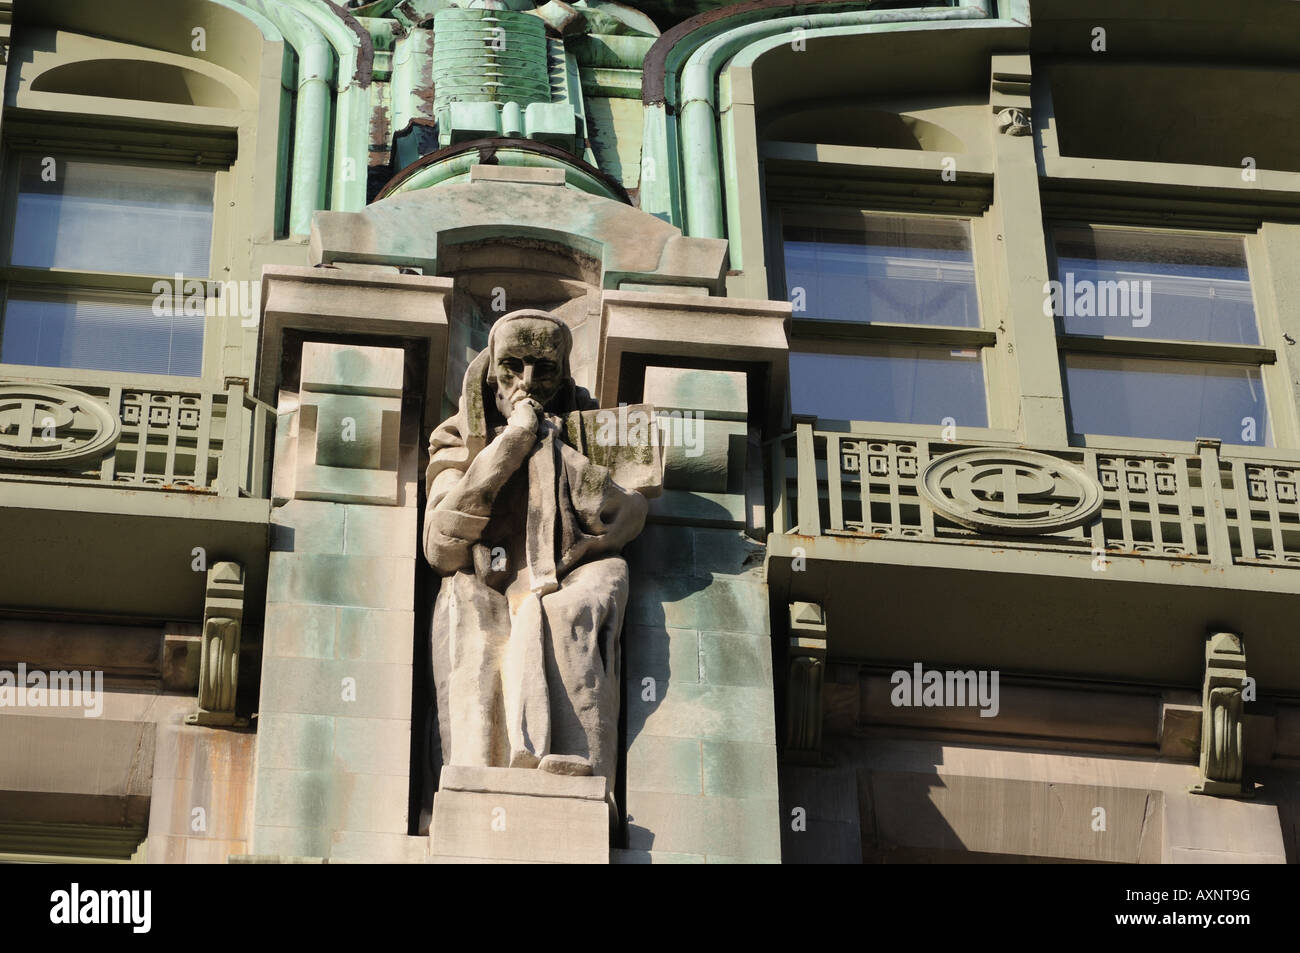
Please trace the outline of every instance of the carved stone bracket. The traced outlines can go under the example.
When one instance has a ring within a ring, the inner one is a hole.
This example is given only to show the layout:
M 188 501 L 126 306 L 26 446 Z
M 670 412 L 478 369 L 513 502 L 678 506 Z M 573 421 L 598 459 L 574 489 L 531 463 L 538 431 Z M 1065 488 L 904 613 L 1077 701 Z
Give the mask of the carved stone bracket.
M 820 764 L 823 714 L 823 689 L 827 648 L 827 625 L 822 607 L 812 603 L 796 602 L 790 604 L 790 631 L 786 710 L 785 756 L 788 760 Z
M 1031 131 L 1032 98 L 1031 91 L 1032 78 L 1030 57 L 1025 54 L 998 54 L 993 57 L 989 99 L 990 106 L 996 117 L 997 126 L 1000 133 L 1013 136 L 1028 136 Z
M 237 562 L 219 562 L 208 571 L 201 649 L 198 700 L 198 710 L 186 717 L 186 724 L 229 727 L 247 725 L 247 720 L 236 717 L 235 707 L 238 679 L 238 664 L 241 641 L 244 595 L 244 570 Z
M 1234 633 L 1218 632 L 1208 635 L 1206 646 L 1206 671 L 1203 686 L 1200 764 L 1201 780 L 1189 789 L 1193 793 L 1221 796 L 1250 797 L 1250 791 L 1243 788 L 1244 744 L 1244 717 L 1245 688 L 1248 684 L 1244 646 L 1240 637 Z
M 1014 108 L 1008 108 L 1000 111 L 997 115 L 997 123 L 999 132 L 1007 135 L 1022 136 L 1030 134 L 1032 129 L 1029 116 L 1022 110 Z

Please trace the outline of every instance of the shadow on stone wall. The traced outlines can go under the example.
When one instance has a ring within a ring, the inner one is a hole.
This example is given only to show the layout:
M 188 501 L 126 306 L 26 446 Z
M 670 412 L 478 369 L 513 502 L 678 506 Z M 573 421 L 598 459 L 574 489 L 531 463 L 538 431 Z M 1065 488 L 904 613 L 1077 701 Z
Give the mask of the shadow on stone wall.
M 617 796 L 625 814 L 620 845 L 631 854 L 732 856 L 754 848 L 764 855 L 776 855 L 776 831 L 769 829 L 776 806 L 772 680 L 767 596 L 762 577 L 762 546 L 746 538 L 723 507 L 693 494 L 691 518 L 693 526 L 653 524 L 626 550 L 634 586 L 624 629 L 624 685 L 622 757 Z

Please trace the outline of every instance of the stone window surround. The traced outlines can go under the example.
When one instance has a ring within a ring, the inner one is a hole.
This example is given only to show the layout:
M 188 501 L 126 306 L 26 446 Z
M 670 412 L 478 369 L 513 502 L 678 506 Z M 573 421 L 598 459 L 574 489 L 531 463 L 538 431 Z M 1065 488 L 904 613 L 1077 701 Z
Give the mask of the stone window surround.
M 118 31 L 113 8 L 95 6 L 27 12 L 16 32 L 9 61 L 18 73 L 5 98 L 4 149 L 45 154 L 73 150 L 78 157 L 132 159 L 143 162 L 176 162 L 192 169 L 197 164 L 216 169 L 211 263 L 207 275 L 185 277 L 203 281 L 205 297 L 215 299 L 225 281 L 256 281 L 255 267 L 238 235 L 271 238 L 277 234 L 277 137 L 272 123 L 279 106 L 278 68 L 268 73 L 268 64 L 279 64 L 282 53 L 278 35 L 267 21 L 210 3 L 194 9 L 194 26 L 225 32 L 236 44 L 195 55 L 188 29 L 177 48 L 137 46 Z M 100 60 L 135 60 L 154 66 L 163 65 L 201 75 L 212 88 L 223 87 L 225 96 L 200 106 L 33 90 L 42 75 L 71 64 L 93 64 Z M 223 390 L 226 378 L 248 378 L 255 354 L 256 329 L 234 312 L 222 317 L 220 307 L 205 320 L 202 373 L 200 377 L 130 374 L 131 383 L 160 390 L 195 388 Z M 71 290 L 119 291 L 152 295 L 155 280 L 175 281 L 175 275 L 142 276 L 8 268 L 7 227 L 14 213 L 7 194 L 0 210 L 0 281 Z M 117 372 L 0 363 L 0 374 L 72 384 L 98 381 Z
M 1088 349 L 1104 354 L 1147 356 L 1162 348 L 1175 357 L 1245 364 L 1259 368 L 1266 396 L 1273 447 L 1223 445 L 1222 456 L 1247 455 L 1293 461 L 1300 460 L 1300 412 L 1294 399 L 1281 310 L 1282 289 L 1295 278 L 1294 249 L 1300 242 L 1300 228 L 1278 221 L 1279 210 L 1293 214 L 1300 201 L 1300 173 L 1259 169 L 1253 182 L 1245 180 L 1240 169 L 1177 163 L 1140 162 L 1065 156 L 1060 151 L 1050 84 L 1051 59 L 1042 59 L 1032 82 L 1039 174 L 1034 179 L 1043 213 L 1041 234 L 1051 277 L 1055 275 L 1050 226 L 1080 224 L 1239 235 L 1243 237 L 1259 339 L 1258 346 L 1237 347 L 1200 343 L 1145 341 L 1148 350 L 1132 351 L 1121 341 L 1101 340 Z M 1076 441 L 1084 446 L 1186 453 L 1191 445 L 1186 441 L 1084 435 Z M 1096 182 L 1097 193 L 1071 201 L 1060 196 L 1061 183 Z M 1070 335 L 1056 334 L 1059 353 L 1069 351 Z M 1231 207 L 1221 200 L 1224 193 L 1230 195 Z M 1205 193 L 1215 197 L 1207 201 L 1200 198 Z
M 1151 354 L 1164 347 L 1172 357 L 1244 363 L 1259 367 L 1266 395 L 1273 446 L 1242 445 L 1240 449 L 1224 445 L 1224 457 L 1240 454 L 1300 461 L 1300 418 L 1292 391 L 1278 293 L 1286 280 L 1293 280 L 1294 264 L 1287 264 L 1287 252 L 1300 241 L 1296 227 L 1277 223 L 1278 204 L 1294 209 L 1300 198 L 1300 173 L 1258 170 L 1256 183 L 1246 181 L 1239 170 L 1178 163 L 1134 162 L 1064 156 L 1060 151 L 1050 84 L 1051 59 L 1035 57 L 1032 95 L 1038 174 L 1033 179 L 1042 216 L 1039 232 L 1049 263 L 1049 277 L 1055 277 L 1050 226 L 1072 224 L 1160 228 L 1181 231 L 1239 235 L 1243 237 L 1260 344 L 1241 348 L 1202 343 L 1144 342 L 1151 350 L 1134 351 L 1122 341 L 1090 342 L 1100 354 Z M 1186 453 L 1193 450 L 1189 441 L 1082 435 L 1076 442 L 1084 446 Z M 1075 202 L 1060 199 L 1059 184 L 1090 179 L 1107 202 L 1090 201 L 1087 193 Z M 1231 210 L 1198 201 L 1198 193 L 1208 190 L 1231 193 Z M 1058 354 L 1067 352 L 1071 337 L 1055 333 Z
M 182 275 L 180 289 L 175 289 L 176 275 L 148 275 L 10 266 L 0 266 L 0 279 L 4 282 L 6 300 L 10 287 L 41 292 L 63 292 L 71 295 L 109 293 L 139 296 L 139 301 L 153 301 L 155 284 L 164 280 L 173 293 L 182 293 L 175 306 L 181 307 L 193 282 L 202 287 L 205 298 L 211 300 L 221 294 L 221 282 L 215 276 L 230 273 L 229 243 L 222 240 L 229 226 L 224 210 L 232 206 L 233 167 L 222 165 L 215 168 L 211 251 L 206 275 Z M 131 379 L 162 388 L 210 385 L 218 388 L 222 385 L 220 317 L 210 312 L 204 322 L 202 373 L 198 376 L 131 373 Z M 21 155 L 51 155 L 57 159 L 67 154 L 67 146 L 60 142 L 45 151 L 29 145 L 6 149 L 6 167 L 3 184 L 3 229 L 0 238 L 5 263 L 11 258 L 17 187 L 17 157 Z M 74 383 L 117 371 L 51 366 L 0 363 L 6 375 Z M 195 168 L 185 163 L 116 158 L 111 153 L 101 156 L 92 151 L 77 157 L 141 167 Z M 129 130 L 123 130 L 121 141 L 128 144 L 132 137 Z
M 993 180 L 992 199 L 985 217 L 998 245 L 998 260 L 975 253 L 981 285 L 981 317 L 985 328 L 996 328 L 1000 344 L 989 352 L 1003 352 L 1012 344 L 1018 355 L 1007 359 L 1006 376 L 986 368 L 990 423 L 1006 421 L 1004 429 L 977 431 L 969 436 L 995 441 L 1069 443 L 1057 335 L 1024 327 L 1041 311 L 1041 288 L 1030 289 L 1024 275 L 1010 273 L 1010 261 L 1021 260 L 1007 231 L 1019 226 L 1019 246 L 1035 259 L 1049 260 L 1047 224 L 1067 221 L 1044 212 L 1045 194 L 1056 179 L 1092 179 L 1101 190 L 1140 186 L 1130 218 L 1111 212 L 1070 217 L 1092 224 L 1151 225 L 1154 213 L 1140 211 L 1156 200 L 1174 214 L 1173 228 L 1204 229 L 1206 215 L 1191 193 L 1199 187 L 1235 190 L 1243 203 L 1231 222 L 1220 225 L 1245 234 L 1261 342 L 1257 350 L 1268 400 L 1274 447 L 1245 446 L 1246 451 L 1284 460 L 1300 460 L 1300 418 L 1293 395 L 1277 300 L 1284 283 L 1295 279 L 1286 254 L 1300 244 L 1294 228 L 1269 219 L 1279 204 L 1294 206 L 1300 187 L 1300 173 L 1258 170 L 1258 197 L 1246 194 L 1239 169 L 1062 157 L 1057 146 L 1048 84 L 1043 75 L 1032 77 L 1032 96 L 1026 96 L 1035 136 L 995 135 L 987 170 Z M 781 199 L 741 183 L 740 226 L 750 238 L 744 272 L 728 280 L 734 293 L 751 293 L 760 281 L 771 285 L 773 295 L 780 291 L 779 234 L 770 211 Z M 936 177 L 942 157 L 936 153 L 816 145 L 801 156 L 811 177 L 820 166 L 837 176 L 846 164 L 863 174 L 872 166 L 912 179 L 923 169 Z M 780 145 L 758 138 L 750 75 L 757 65 L 731 68 L 737 139 L 746 131 L 755 137 L 752 158 L 737 154 L 735 175 L 760 181 L 758 162 Z M 1084 446 L 1194 453 L 1193 442 L 1106 436 L 1081 439 Z M 1022 73 L 1015 78 L 1029 81 L 1030 56 L 993 53 L 993 73 Z M 871 422 L 872 433 L 925 433 L 934 428 Z M 768 264 L 754 247 L 755 225 L 764 218 Z M 983 154 L 973 151 L 975 179 L 984 169 Z M 930 204 L 923 194 L 908 211 L 923 212 Z M 1213 345 L 1201 345 L 1203 359 L 1219 353 Z M 986 280 L 996 285 L 996 298 L 983 294 Z M 882 205 L 882 210 L 898 211 L 897 200 Z M 990 102 L 1010 98 L 994 90 Z M 1058 379 L 1045 384 L 1045 367 Z M 1032 168 L 1035 188 L 1025 189 Z M 1169 228 L 1168 213 L 1158 219 Z
M 1050 230 L 1055 226 L 1090 226 L 1152 232 L 1160 231 L 1242 238 L 1259 342 L 1254 345 L 1166 339 L 1126 339 L 1122 337 L 1069 334 L 1061 328 L 1058 320 L 1057 337 L 1060 356 L 1088 354 L 1118 358 L 1172 358 L 1181 362 L 1226 364 L 1256 369 L 1260 372 L 1274 447 L 1225 440 L 1225 445 L 1238 444 L 1249 455 L 1271 455 L 1275 449 L 1294 446 L 1294 427 L 1279 428 L 1279 419 L 1286 422 L 1285 409 L 1288 401 L 1284 362 L 1278 362 L 1280 331 L 1272 313 L 1271 299 L 1261 281 L 1267 250 L 1257 232 L 1181 228 L 1176 221 L 1165 227 L 1123 225 L 1093 216 L 1077 217 L 1045 217 L 1044 232 L 1051 278 L 1057 279 L 1056 253 Z M 1183 441 L 1154 438 L 1128 438 L 1117 435 L 1072 434 L 1072 443 L 1081 446 L 1114 447 L 1117 440 L 1147 447 L 1183 449 Z
M 879 213 L 923 220 L 941 219 L 962 221 L 968 225 L 980 321 L 975 327 L 961 327 L 836 321 L 796 315 L 792 318 L 791 351 L 802 350 L 801 345 L 841 345 L 835 353 L 858 354 L 860 346 L 890 344 L 944 346 L 955 348 L 979 348 L 988 426 L 982 427 L 960 426 L 963 435 L 985 434 L 995 439 L 1009 435 L 1015 424 L 1008 408 L 996 400 L 1004 387 L 999 380 L 1007 373 L 999 356 L 997 332 L 988 329 L 996 292 L 989 279 L 989 268 L 981 266 L 996 253 L 985 215 L 929 212 L 901 212 L 894 209 L 861 208 L 865 214 Z M 782 211 L 797 208 L 774 197 L 769 206 L 770 264 L 768 271 L 773 300 L 791 300 L 785 277 Z M 927 422 L 882 424 L 911 431 L 931 425 L 942 428 L 936 420 Z M 857 421 L 822 420 L 822 424 L 852 431 Z M 849 211 L 862 203 L 847 203 L 835 209 Z M 880 428 L 882 422 L 871 422 L 871 428 Z M 797 206 L 801 210 L 809 210 L 810 206 Z

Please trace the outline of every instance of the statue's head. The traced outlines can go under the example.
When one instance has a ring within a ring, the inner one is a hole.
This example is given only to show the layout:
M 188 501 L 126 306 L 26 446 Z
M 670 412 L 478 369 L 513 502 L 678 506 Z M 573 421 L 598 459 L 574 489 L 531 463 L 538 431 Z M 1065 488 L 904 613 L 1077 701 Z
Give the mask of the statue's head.
M 503 316 L 492 326 L 487 346 L 490 353 L 487 380 L 495 392 L 496 406 L 503 416 L 509 417 L 516 401 L 529 396 L 545 408 L 570 380 L 569 358 L 572 345 L 572 333 L 562 320 L 543 311 L 521 310 Z

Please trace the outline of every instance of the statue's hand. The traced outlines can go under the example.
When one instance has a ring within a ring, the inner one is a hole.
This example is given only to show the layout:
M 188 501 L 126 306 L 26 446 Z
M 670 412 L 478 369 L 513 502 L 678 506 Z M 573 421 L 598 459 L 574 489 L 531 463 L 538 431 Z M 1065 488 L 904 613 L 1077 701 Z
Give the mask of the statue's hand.
M 542 409 L 541 404 L 529 397 L 524 397 L 516 401 L 508 421 L 509 425 L 521 428 L 537 434 L 541 418 L 540 413 Z

